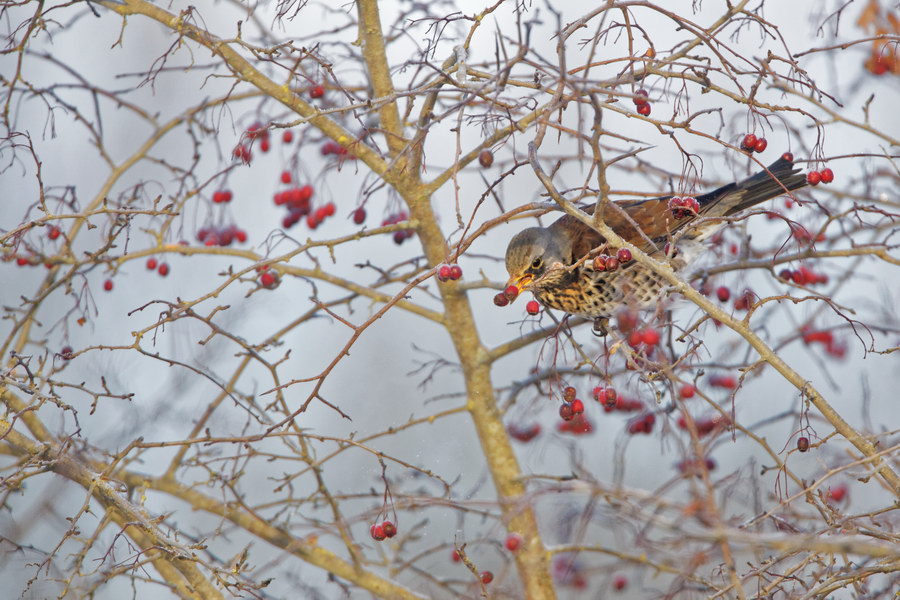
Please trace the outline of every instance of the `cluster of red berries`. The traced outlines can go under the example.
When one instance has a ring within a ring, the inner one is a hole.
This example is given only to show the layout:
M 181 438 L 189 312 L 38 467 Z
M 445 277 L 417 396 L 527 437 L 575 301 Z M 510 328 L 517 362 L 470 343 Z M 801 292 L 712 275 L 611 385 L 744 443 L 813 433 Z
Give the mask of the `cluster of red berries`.
M 238 228 L 234 225 L 230 225 L 221 228 L 211 227 L 204 227 L 197 231 L 197 240 L 209 247 L 216 246 L 228 247 L 234 242 L 243 243 L 247 241 L 248 237 L 246 231 Z
M 754 304 L 756 297 L 755 293 L 751 289 L 746 289 L 735 299 L 734 306 L 735 310 L 749 310 L 752 305 Z
M 615 256 L 608 255 L 604 253 L 595 257 L 592 264 L 595 271 L 615 271 L 622 265 L 632 260 L 632 252 L 626 248 L 622 248 L 617 251 Z
M 791 223 L 792 236 L 799 241 L 803 243 L 811 243 L 814 239 L 812 234 L 803 226 L 797 223 Z M 815 242 L 820 242 L 825 240 L 824 232 L 820 232 L 815 238 Z
M 555 582 L 562 586 L 571 587 L 580 590 L 587 588 L 588 581 L 584 573 L 584 569 L 581 563 L 576 559 L 574 555 L 564 554 L 560 554 L 554 559 L 552 572 Z
M 829 279 L 828 275 L 815 273 L 803 265 L 796 270 L 784 269 L 779 274 L 780 278 L 787 281 L 792 281 L 798 285 L 807 285 L 824 284 L 828 283 Z
M 669 199 L 668 207 L 676 220 L 698 215 L 700 208 L 699 203 L 695 197 L 676 197 Z
M 558 422 L 557 430 L 561 433 L 570 433 L 574 435 L 582 435 L 591 433 L 593 430 L 593 425 L 584 413 L 576 413 L 571 420 L 565 420 Z
M 279 285 L 280 281 L 279 274 L 275 271 L 270 269 L 269 265 L 264 265 L 256 268 L 256 270 L 259 274 L 258 281 L 260 286 L 269 289 L 274 289 Z
M 647 412 L 632 419 L 628 422 L 626 430 L 628 434 L 637 434 L 642 433 L 647 434 L 651 434 L 656 420 L 655 414 L 651 412 Z
M 213 193 L 212 200 L 215 203 L 229 203 L 233 198 L 233 193 L 229 190 L 218 190 Z
M 437 270 L 437 277 L 439 281 L 444 282 L 451 280 L 459 280 L 462 276 L 462 272 L 461 267 L 457 264 L 443 264 Z
M 629 345 L 633 348 L 637 348 L 642 345 L 649 347 L 656 346 L 660 341 L 660 334 L 655 328 L 646 328 L 642 330 L 634 330 L 629 334 L 628 341 Z
M 710 417 L 706 417 L 694 420 L 694 426 L 699 437 L 703 437 L 717 430 L 728 426 L 730 422 L 727 418 L 719 414 Z M 677 423 L 678 427 L 683 430 L 689 429 L 689 423 L 686 417 L 683 415 L 678 418 Z
M 716 469 L 717 465 L 713 459 L 708 457 L 703 459 L 697 458 L 689 458 L 681 460 L 676 464 L 676 468 L 682 473 L 686 475 L 691 475 L 700 477 L 703 471 L 711 471 Z
M 836 358 L 844 358 L 848 349 L 846 344 L 835 340 L 832 332 L 826 330 L 820 331 L 814 331 L 808 326 L 804 326 L 801 330 L 803 342 L 807 345 L 818 343 L 822 344 L 827 354 Z
M 708 381 L 710 386 L 726 389 L 736 389 L 737 385 L 737 380 L 734 376 L 714 374 L 709 376 Z
M 538 436 L 541 431 L 541 425 L 538 423 L 534 423 L 527 426 L 520 426 L 513 424 L 507 425 L 507 431 L 511 437 L 521 442 L 525 443 L 529 442 Z
M 740 147 L 744 152 L 753 152 L 762 153 L 767 147 L 767 140 L 763 137 L 758 137 L 751 133 L 750 134 L 746 134 L 742 140 Z
M 810 185 L 815 186 L 820 183 L 829 184 L 834 181 L 834 172 L 829 168 L 825 168 L 820 171 L 812 171 L 807 174 L 807 183 Z
M 146 268 L 151 271 L 156 270 L 160 276 L 165 277 L 169 274 L 170 268 L 168 264 L 164 262 L 160 262 L 155 258 L 152 257 L 147 259 L 146 264 Z
M 356 157 L 349 155 L 348 157 L 348 149 L 334 141 L 327 141 L 322 147 L 320 151 L 322 156 L 335 155 L 340 157 L 342 156 L 346 156 L 351 159 Z
M 649 95 L 648 90 L 641 88 L 634 92 L 633 102 L 637 109 L 638 114 L 645 116 L 649 116 L 651 113 L 651 106 L 648 99 Z
M 382 221 L 382 226 L 392 225 L 403 222 L 408 220 L 409 216 L 406 211 L 400 211 L 390 215 Z M 393 240 L 397 245 L 401 245 L 405 240 L 413 237 L 415 233 L 413 229 L 405 229 L 403 230 L 395 231 L 393 235 Z
M 385 520 L 379 524 L 373 524 L 370 528 L 370 533 L 372 538 L 377 541 L 381 541 L 387 538 L 393 538 L 397 533 L 397 528 L 390 520 Z

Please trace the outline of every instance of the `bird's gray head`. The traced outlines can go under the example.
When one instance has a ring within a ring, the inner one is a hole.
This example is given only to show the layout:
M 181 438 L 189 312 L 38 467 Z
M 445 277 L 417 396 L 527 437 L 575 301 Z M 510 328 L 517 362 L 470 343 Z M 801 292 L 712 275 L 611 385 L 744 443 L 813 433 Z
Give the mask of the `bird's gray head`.
M 510 242 L 506 252 L 506 267 L 510 277 L 508 285 L 514 285 L 521 291 L 533 281 L 540 278 L 548 269 L 555 265 L 564 264 L 564 259 L 560 245 L 550 230 L 539 227 L 532 227 L 524 230 L 516 234 Z

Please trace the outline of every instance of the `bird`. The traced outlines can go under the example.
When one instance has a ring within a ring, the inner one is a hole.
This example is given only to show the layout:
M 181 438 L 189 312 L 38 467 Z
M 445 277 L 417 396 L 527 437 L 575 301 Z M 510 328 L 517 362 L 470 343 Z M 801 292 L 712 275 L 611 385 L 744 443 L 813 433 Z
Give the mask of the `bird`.
M 565 214 L 547 227 L 531 227 L 518 232 L 510 241 L 505 254 L 505 262 L 509 277 L 506 290 L 510 301 L 523 291 L 530 291 L 544 306 L 572 314 L 594 319 L 595 330 L 604 336 L 609 318 L 622 306 L 644 309 L 656 305 L 664 293 L 667 283 L 648 267 L 630 259 L 629 253 L 624 254 L 624 265 L 605 270 L 604 258 L 595 258 L 610 249 L 602 235 L 573 216 Z M 790 154 L 786 153 L 761 172 L 693 198 L 666 196 L 648 199 L 615 201 L 618 208 L 606 207 L 603 220 L 618 235 L 655 259 L 669 259 L 676 270 L 684 270 L 699 252 L 687 251 L 680 257 L 667 244 L 675 235 L 697 248 L 723 224 L 720 218 L 734 216 L 762 202 L 804 187 L 808 180 L 794 164 Z M 594 205 L 583 210 L 588 215 L 593 215 Z

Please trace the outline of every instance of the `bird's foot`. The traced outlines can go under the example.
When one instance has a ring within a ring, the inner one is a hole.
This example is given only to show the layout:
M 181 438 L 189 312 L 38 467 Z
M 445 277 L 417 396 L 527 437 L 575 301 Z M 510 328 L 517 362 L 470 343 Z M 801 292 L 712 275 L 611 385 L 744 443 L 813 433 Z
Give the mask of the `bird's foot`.
M 595 317 L 592 330 L 595 335 L 599 337 L 605 337 L 608 335 L 609 317 Z

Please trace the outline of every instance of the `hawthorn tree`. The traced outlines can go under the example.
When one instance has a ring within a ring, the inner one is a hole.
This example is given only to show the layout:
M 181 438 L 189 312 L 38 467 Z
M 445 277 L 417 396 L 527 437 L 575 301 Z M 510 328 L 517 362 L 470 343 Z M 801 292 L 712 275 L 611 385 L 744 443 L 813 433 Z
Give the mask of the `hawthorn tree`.
M 576 8 L 564 2 L 273 2 L 153 3 L 142 0 L 46 3 L 3 2 L 2 159 L 0 382 L 3 515 L 0 529 L 4 588 L 14 597 L 522 597 L 759 598 L 892 597 L 900 582 L 897 384 L 897 132 L 898 17 L 887 3 L 657 2 L 629 0 Z M 584 319 L 553 312 L 526 298 L 502 309 L 505 245 L 516 230 L 558 218 L 561 209 L 597 229 L 622 262 L 638 261 L 666 281 L 669 291 L 654 311 L 621 306 L 604 338 Z M 785 152 L 808 174 L 810 187 L 722 221 L 706 252 L 682 273 L 626 242 L 579 207 L 670 193 L 684 199 L 760 170 Z

